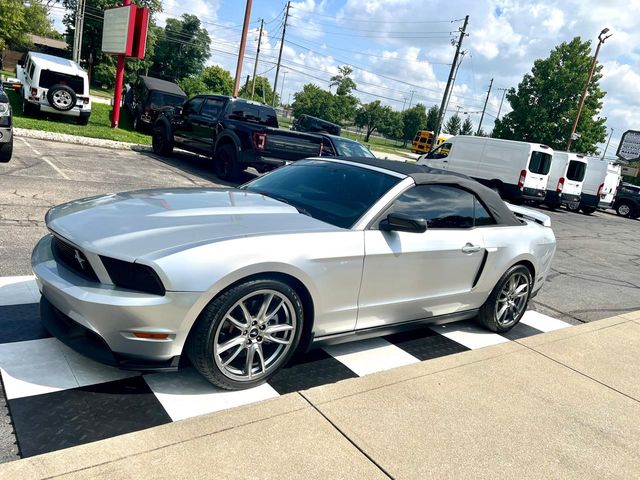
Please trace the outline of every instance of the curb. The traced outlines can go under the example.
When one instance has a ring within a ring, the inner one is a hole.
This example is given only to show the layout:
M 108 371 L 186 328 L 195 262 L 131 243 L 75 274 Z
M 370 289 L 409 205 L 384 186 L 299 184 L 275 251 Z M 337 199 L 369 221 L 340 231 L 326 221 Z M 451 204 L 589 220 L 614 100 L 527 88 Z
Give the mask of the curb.
M 20 128 L 14 128 L 14 136 L 19 137 L 59 142 L 72 144 L 106 148 L 119 150 L 152 151 L 152 146 L 125 142 L 66 134 Z

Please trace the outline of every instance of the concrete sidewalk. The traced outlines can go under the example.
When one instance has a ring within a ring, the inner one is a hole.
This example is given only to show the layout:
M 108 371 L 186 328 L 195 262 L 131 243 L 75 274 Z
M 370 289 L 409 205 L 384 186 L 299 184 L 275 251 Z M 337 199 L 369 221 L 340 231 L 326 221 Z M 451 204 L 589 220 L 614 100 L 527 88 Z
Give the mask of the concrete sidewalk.
M 213 478 L 302 478 L 307 479 L 348 478 L 493 478 L 638 478 L 640 474 L 640 311 L 503 344 L 453 355 L 288 395 L 249 406 L 195 418 L 36 457 L 0 465 L 0 478 L 25 480 L 44 477 L 85 478 Z

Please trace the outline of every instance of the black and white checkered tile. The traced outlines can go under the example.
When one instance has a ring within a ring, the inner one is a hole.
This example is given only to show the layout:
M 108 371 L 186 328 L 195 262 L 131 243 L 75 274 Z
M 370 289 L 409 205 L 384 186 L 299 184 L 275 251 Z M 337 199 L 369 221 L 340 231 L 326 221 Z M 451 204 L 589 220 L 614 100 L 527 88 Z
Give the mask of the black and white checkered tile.
M 315 350 L 282 370 L 268 383 L 247 391 L 229 392 L 216 389 L 190 368 L 178 372 L 142 375 L 123 371 L 96 363 L 81 356 L 51 337 L 40 324 L 38 310 L 39 292 L 32 276 L 19 277 L 0 277 L 0 373 L 21 456 L 26 457 L 131 432 L 174 421 L 255 402 L 287 393 L 385 370 L 467 350 L 480 348 L 540 333 L 570 326 L 566 323 L 532 311 L 527 312 L 519 325 L 504 336 L 488 332 L 469 322 L 462 322 Z

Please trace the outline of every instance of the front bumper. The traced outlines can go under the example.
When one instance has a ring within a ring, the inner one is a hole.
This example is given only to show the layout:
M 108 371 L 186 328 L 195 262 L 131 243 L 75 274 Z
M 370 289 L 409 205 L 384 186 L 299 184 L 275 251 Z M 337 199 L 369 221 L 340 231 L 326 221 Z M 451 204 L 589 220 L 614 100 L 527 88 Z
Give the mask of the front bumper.
M 41 305 L 42 321 L 50 333 L 80 353 L 102 362 L 133 370 L 164 370 L 176 368 L 190 328 L 198 314 L 194 312 L 194 305 L 201 296 L 200 292 L 168 292 L 163 296 L 130 291 L 88 280 L 80 276 L 55 260 L 52 251 L 52 236 L 47 234 L 36 246 L 32 255 L 32 267 L 43 298 Z M 152 339 L 136 337 L 133 332 L 169 334 L 166 339 Z

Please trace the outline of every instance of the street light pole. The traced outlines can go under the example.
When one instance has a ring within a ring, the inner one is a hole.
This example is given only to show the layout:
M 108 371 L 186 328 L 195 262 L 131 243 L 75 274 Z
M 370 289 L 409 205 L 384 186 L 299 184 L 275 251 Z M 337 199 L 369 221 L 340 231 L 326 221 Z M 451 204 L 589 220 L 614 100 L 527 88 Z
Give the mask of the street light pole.
M 581 114 L 589 87 L 595 68 L 601 45 L 613 34 L 605 35 L 609 32 L 609 28 L 604 28 L 597 37 L 599 41 L 592 61 L 588 77 L 583 90 L 579 105 L 578 110 L 567 144 L 566 151 L 569 152 L 573 139 Z

